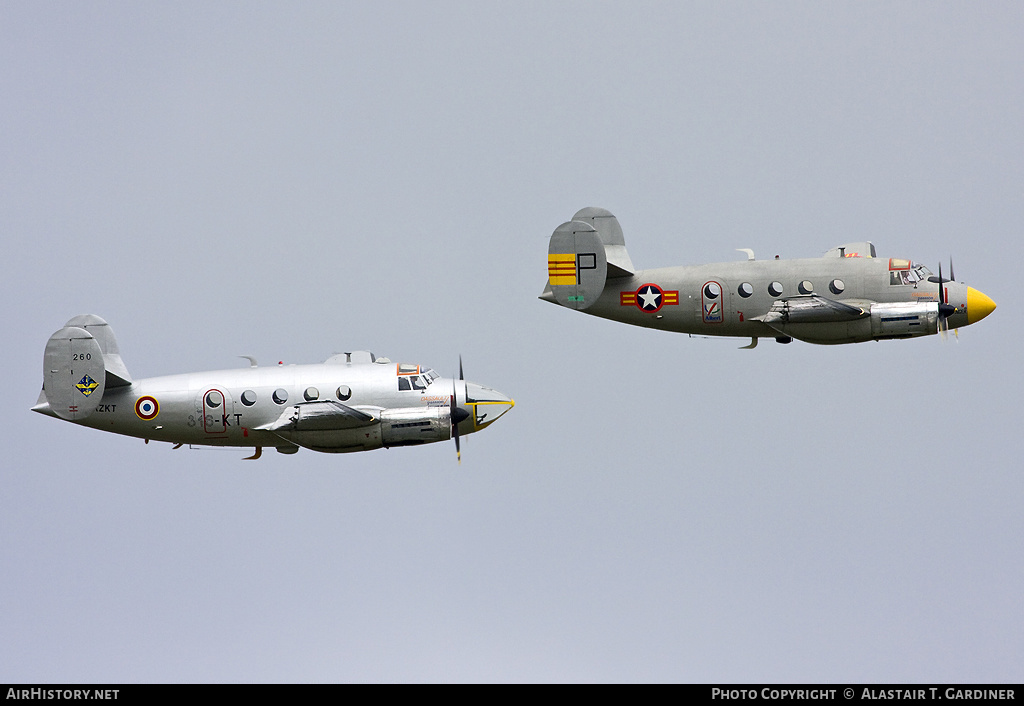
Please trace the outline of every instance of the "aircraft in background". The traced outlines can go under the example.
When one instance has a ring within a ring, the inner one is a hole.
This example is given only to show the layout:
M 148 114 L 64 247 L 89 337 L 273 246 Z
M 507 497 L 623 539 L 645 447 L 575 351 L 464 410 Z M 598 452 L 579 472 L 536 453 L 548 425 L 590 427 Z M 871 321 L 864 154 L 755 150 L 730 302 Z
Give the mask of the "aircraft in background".
M 949 280 L 922 265 L 905 259 L 879 259 L 871 242 L 852 243 L 829 250 L 821 258 L 755 260 L 753 252 L 745 249 L 747 261 L 636 270 L 626 250 L 622 230 L 615 216 L 606 210 L 592 207 L 579 210 L 572 219 L 556 228 L 548 244 L 548 283 L 540 298 L 585 313 L 633 325 L 692 334 L 751 338 L 748 348 L 755 347 L 759 338 L 771 337 L 784 344 L 796 339 L 815 344 L 838 344 L 922 336 L 959 328 L 982 320 L 996 308 L 995 302 L 983 293 L 954 280 L 951 261 Z
M 260 367 L 249 357 L 251 367 L 133 380 L 126 369 L 110 326 L 97 315 L 76 316 L 46 341 L 43 388 L 33 411 L 109 432 L 181 445 L 252 447 L 256 451 L 248 459 L 259 458 L 265 446 L 290 455 L 301 447 L 320 452 L 342 453 L 453 440 L 460 458 L 460 436 L 485 429 L 515 405 L 512 399 L 499 392 L 463 379 L 461 359 L 458 380 L 443 378 L 430 369 L 413 364 L 394 363 L 364 350 L 334 355 L 321 364 Z

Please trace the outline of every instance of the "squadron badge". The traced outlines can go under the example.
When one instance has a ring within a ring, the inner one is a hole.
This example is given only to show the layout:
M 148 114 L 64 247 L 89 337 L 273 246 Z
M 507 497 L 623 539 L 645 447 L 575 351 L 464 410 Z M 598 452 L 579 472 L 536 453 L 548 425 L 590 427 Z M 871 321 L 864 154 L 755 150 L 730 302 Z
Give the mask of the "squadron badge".
M 83 395 L 88 397 L 98 387 L 98 383 L 88 375 L 85 375 L 75 386 Z

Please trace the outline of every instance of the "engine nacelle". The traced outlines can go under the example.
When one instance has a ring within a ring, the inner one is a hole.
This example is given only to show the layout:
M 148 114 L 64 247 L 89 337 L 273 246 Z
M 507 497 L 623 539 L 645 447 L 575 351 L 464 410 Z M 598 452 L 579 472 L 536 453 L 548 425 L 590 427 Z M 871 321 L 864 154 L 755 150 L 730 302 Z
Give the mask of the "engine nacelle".
M 876 340 L 885 339 L 914 337 L 938 333 L 939 311 L 937 302 L 907 302 L 905 303 L 877 303 L 870 306 L 870 314 L 872 338 Z
M 380 415 L 382 440 L 385 447 L 421 444 L 447 440 L 451 438 L 450 410 L 446 407 L 428 407 L 426 408 L 409 408 L 385 410 Z
M 774 329 L 794 338 L 810 343 L 830 345 L 922 336 L 937 333 L 939 317 L 937 302 L 905 302 L 901 303 L 874 303 L 857 318 L 845 321 L 827 321 L 815 322 L 812 317 L 817 315 L 817 310 L 792 310 L 777 304 L 764 320 Z M 782 313 L 789 314 L 784 319 Z

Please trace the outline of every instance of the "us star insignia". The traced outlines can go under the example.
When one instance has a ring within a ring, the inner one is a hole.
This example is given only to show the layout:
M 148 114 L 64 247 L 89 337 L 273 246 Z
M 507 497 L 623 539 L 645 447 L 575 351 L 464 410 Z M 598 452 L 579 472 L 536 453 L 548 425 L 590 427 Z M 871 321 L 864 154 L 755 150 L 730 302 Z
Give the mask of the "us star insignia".
M 659 285 L 652 283 L 641 285 L 636 291 L 620 292 L 620 305 L 635 305 L 642 311 L 649 313 L 657 312 L 665 305 L 679 305 L 678 290 L 663 290 Z

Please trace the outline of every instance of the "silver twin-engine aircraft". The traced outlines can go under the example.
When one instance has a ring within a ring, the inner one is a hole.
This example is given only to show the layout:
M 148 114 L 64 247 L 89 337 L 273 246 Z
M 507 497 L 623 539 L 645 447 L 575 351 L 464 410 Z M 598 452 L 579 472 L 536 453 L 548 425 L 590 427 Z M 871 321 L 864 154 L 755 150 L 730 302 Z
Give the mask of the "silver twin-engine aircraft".
M 293 454 L 301 447 L 322 452 L 341 453 L 453 440 L 460 455 L 459 436 L 484 429 L 514 406 L 514 400 L 497 391 L 463 379 L 461 360 L 458 380 L 440 377 L 433 370 L 413 364 L 397 364 L 364 351 L 334 355 L 321 364 L 259 366 L 250 358 L 250 367 L 133 380 L 126 369 L 110 326 L 97 315 L 76 316 L 49 338 L 45 348 L 43 389 L 33 411 L 85 426 L 139 438 L 183 445 L 251 447 L 258 459 L 264 447 L 275 447 L 280 453 Z
M 744 250 L 748 260 L 714 264 L 636 270 L 626 250 L 622 230 L 615 216 L 601 208 L 585 208 L 554 230 L 548 245 L 548 284 L 540 298 L 585 313 L 634 325 L 699 335 L 744 337 L 752 340 L 745 348 L 753 348 L 760 337 L 771 337 L 784 344 L 796 339 L 815 344 L 837 344 L 921 336 L 947 331 L 980 321 L 997 307 L 987 295 L 954 280 L 951 261 L 949 280 L 918 263 L 904 259 L 879 259 L 871 242 L 852 243 L 832 249 L 819 258 L 788 260 L 755 260 L 752 250 Z

